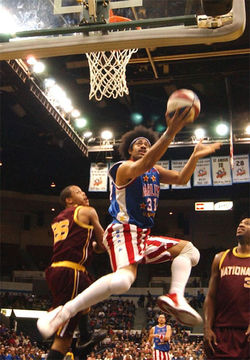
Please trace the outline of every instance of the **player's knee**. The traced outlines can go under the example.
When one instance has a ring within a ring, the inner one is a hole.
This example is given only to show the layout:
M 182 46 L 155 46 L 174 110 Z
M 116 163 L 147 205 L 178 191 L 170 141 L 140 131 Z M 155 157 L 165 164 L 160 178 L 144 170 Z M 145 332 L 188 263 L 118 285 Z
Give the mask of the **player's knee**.
M 116 295 L 121 294 L 127 292 L 130 288 L 135 279 L 134 275 L 132 272 L 123 270 L 117 270 L 113 275 L 112 279 L 110 283 L 110 289 L 112 294 Z
M 200 257 L 200 253 L 198 249 L 190 242 L 188 242 L 181 251 L 180 254 L 189 258 L 191 261 L 192 266 L 196 266 L 198 264 Z

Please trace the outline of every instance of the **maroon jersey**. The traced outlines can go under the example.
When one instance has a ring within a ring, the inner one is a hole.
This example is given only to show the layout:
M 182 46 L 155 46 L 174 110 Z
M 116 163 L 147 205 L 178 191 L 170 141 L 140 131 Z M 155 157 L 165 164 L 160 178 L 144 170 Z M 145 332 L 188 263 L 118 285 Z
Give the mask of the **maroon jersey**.
M 54 236 L 54 245 L 53 250 L 52 263 L 62 261 L 69 261 L 77 263 L 82 264 L 86 261 L 88 257 L 89 245 L 93 230 L 93 226 L 82 223 L 77 219 L 78 212 L 82 206 L 78 206 L 76 207 L 72 206 L 63 210 L 57 217 L 55 217 L 51 225 Z
M 219 284 L 216 297 L 216 313 L 214 325 L 217 327 L 247 328 L 250 317 L 249 305 L 250 295 L 250 255 L 241 255 L 236 252 L 236 247 L 232 250 L 227 250 L 223 255 L 219 264 L 220 276 Z

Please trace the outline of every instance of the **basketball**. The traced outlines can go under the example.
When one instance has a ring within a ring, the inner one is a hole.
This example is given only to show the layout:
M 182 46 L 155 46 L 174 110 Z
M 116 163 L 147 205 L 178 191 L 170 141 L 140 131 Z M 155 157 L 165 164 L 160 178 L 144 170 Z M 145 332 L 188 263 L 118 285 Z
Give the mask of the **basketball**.
M 179 108 L 181 112 L 185 110 L 186 107 L 192 107 L 186 116 L 186 121 L 189 122 L 193 122 L 198 116 L 200 112 L 201 104 L 200 106 L 200 101 L 198 97 L 192 90 L 185 89 L 181 89 L 172 93 L 168 100 L 167 105 L 167 115 L 171 117 L 173 116 L 175 111 Z

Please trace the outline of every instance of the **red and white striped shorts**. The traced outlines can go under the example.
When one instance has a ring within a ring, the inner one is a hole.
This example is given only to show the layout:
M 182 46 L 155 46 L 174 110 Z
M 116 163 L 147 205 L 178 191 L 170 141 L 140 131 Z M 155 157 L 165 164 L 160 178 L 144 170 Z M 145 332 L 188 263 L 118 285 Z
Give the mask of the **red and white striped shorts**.
M 168 352 L 164 352 L 156 349 L 153 349 L 153 360 L 170 360 L 170 357 Z
M 150 263 L 154 264 L 168 261 L 172 259 L 171 255 L 168 250 L 168 249 L 177 244 L 182 240 L 168 237 L 158 236 L 150 236 L 150 229 L 143 229 L 139 228 L 135 225 L 127 224 L 110 224 L 107 228 L 104 234 L 104 238 L 103 242 L 109 254 L 111 265 L 114 272 L 118 269 L 134 263 L 143 263 L 145 264 Z

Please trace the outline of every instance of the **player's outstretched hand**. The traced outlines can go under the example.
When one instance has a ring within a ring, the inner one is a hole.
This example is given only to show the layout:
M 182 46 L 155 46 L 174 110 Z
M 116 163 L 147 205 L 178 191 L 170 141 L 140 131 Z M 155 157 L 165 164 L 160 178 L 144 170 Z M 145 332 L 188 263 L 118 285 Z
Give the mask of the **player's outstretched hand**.
M 221 143 L 217 142 L 212 144 L 208 144 L 206 145 L 202 143 L 203 139 L 201 139 L 197 144 L 194 149 L 194 153 L 197 158 L 202 158 L 207 156 L 212 153 L 213 153 L 221 147 Z
M 170 117 L 167 113 L 166 111 L 165 115 L 166 123 L 170 133 L 175 134 L 177 134 L 184 126 L 190 122 L 189 119 L 188 115 L 191 109 L 191 107 L 187 107 L 182 111 L 179 109 L 177 109 L 172 117 Z

